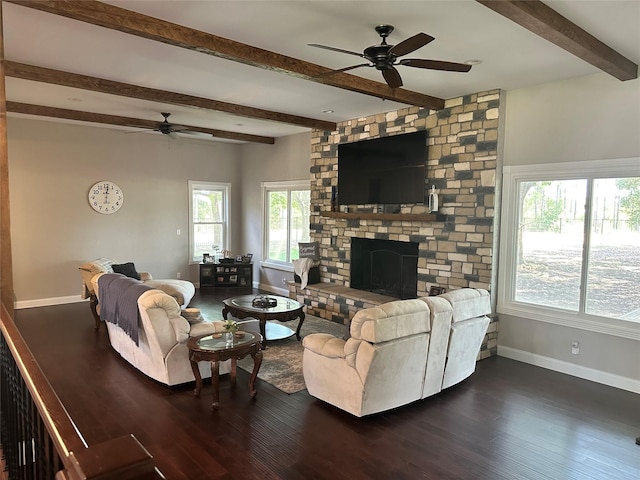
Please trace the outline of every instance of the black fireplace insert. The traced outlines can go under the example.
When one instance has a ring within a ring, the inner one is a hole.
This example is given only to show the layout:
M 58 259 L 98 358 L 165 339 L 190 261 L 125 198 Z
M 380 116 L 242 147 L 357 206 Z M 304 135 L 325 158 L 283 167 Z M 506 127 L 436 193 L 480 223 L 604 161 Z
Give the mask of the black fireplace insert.
M 350 284 L 351 288 L 374 292 L 402 299 L 417 298 L 417 279 L 418 243 L 377 239 L 357 238 L 351 238 L 351 259 Z

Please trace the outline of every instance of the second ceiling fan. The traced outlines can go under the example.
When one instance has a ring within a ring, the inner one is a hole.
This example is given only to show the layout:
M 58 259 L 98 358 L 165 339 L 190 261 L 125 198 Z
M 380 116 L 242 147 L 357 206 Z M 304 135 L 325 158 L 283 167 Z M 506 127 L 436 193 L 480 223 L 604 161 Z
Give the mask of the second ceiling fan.
M 368 47 L 361 53 L 318 44 L 307 44 L 310 46 L 357 56 L 366 59 L 368 63 L 359 64 L 332 71 L 328 74 L 343 72 L 361 67 L 374 67 L 381 72 L 387 84 L 392 88 L 400 88 L 403 84 L 402 79 L 395 66 L 405 66 L 417 68 L 461 72 L 468 72 L 472 67 L 468 64 L 426 59 L 398 59 L 403 56 L 411 53 L 434 40 L 432 36 L 423 33 L 419 33 L 395 45 L 387 44 L 386 39 L 395 28 L 391 25 L 384 24 L 374 27 L 382 39 L 381 44 Z

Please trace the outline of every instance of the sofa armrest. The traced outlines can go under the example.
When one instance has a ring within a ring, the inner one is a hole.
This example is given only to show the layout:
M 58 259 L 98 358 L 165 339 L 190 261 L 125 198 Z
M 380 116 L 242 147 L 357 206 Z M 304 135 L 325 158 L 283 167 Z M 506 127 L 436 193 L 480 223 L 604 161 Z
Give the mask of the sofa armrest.
M 188 340 L 190 331 L 189 327 L 191 326 L 189 324 L 182 316 L 168 318 L 175 332 L 176 338 L 177 343 L 183 343 Z
M 331 358 L 344 358 L 345 354 L 344 349 L 345 341 L 342 339 L 329 334 L 319 333 L 306 335 L 303 340 L 303 347 L 319 355 Z
M 209 322 L 204 321 L 194 324 L 192 324 L 189 333 L 189 337 L 194 337 L 216 333 L 222 332 L 224 331 L 223 322 L 219 321 Z

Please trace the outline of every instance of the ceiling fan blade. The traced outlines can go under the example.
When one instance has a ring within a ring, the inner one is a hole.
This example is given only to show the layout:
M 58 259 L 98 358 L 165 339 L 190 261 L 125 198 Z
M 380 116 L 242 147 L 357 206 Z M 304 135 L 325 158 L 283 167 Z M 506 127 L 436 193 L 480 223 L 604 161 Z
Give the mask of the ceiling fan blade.
M 319 44 L 306 44 L 309 46 L 329 50 L 357 56 L 364 58 L 367 58 L 361 53 L 355 52 L 338 48 L 323 45 Z
M 313 78 L 320 78 L 347 71 L 357 68 L 364 67 L 373 67 L 373 64 L 368 63 L 364 63 L 362 64 L 354 65 L 335 70 L 330 71 L 319 75 Z
M 468 72 L 472 66 L 467 64 L 443 61 L 436 60 L 416 59 L 403 59 L 398 62 L 398 65 L 408 66 L 410 67 L 428 69 L 449 71 L 462 72 Z
M 402 86 L 403 84 L 401 77 L 398 71 L 393 67 L 391 67 L 386 69 L 382 70 L 383 77 L 388 85 L 392 88 L 397 88 Z
M 405 55 L 414 51 L 429 43 L 435 39 L 431 36 L 424 33 L 420 33 L 408 38 L 394 46 L 390 49 L 389 54 L 394 55 L 398 57 Z

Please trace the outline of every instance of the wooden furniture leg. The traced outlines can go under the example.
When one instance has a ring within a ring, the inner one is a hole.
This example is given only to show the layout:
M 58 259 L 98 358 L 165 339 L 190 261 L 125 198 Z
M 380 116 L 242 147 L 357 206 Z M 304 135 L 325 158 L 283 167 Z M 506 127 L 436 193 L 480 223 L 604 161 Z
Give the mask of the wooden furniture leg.
M 263 350 L 266 349 L 267 344 L 266 346 L 267 341 L 266 336 L 266 320 L 267 320 L 265 315 L 257 315 L 259 322 L 260 332 L 262 336 L 262 340 L 261 347 Z
M 202 386 L 202 380 L 198 366 L 198 365 L 197 361 L 190 360 L 190 364 L 195 378 L 196 383 L 196 387 L 194 391 L 194 395 L 195 397 L 199 397 L 201 392 Z
M 296 336 L 298 341 L 300 341 L 301 340 L 300 331 L 305 318 L 305 314 L 304 311 L 300 310 L 300 315 L 299 313 L 300 319 L 296 332 Z
M 90 297 L 90 301 L 89 303 L 91 312 L 94 318 L 95 324 L 95 330 L 99 329 L 100 325 L 100 320 L 99 316 L 97 312 L 98 299 L 96 295 L 91 293 Z
M 213 393 L 213 397 L 212 408 L 216 410 L 219 406 L 219 361 L 213 360 L 211 363 L 212 379 Z
M 235 388 L 236 384 L 236 375 L 237 359 L 232 357 L 231 361 L 230 382 L 230 386 L 231 388 Z
M 254 363 L 254 367 L 251 374 L 249 382 L 249 392 L 251 397 L 254 398 L 257 392 L 254 385 L 259 370 L 262 362 L 263 356 L 262 352 L 259 348 L 256 353 L 252 355 Z

